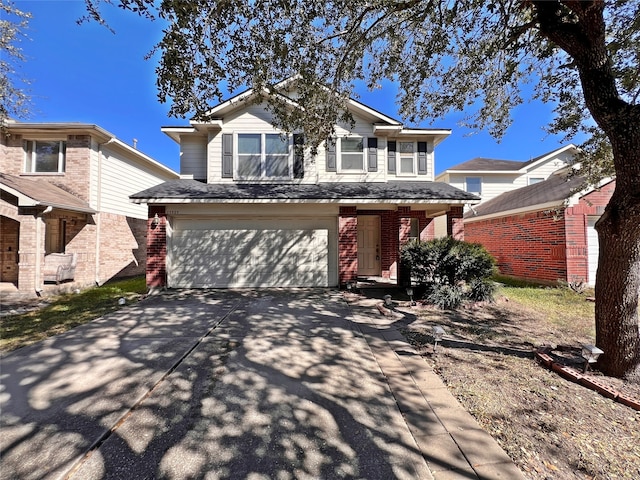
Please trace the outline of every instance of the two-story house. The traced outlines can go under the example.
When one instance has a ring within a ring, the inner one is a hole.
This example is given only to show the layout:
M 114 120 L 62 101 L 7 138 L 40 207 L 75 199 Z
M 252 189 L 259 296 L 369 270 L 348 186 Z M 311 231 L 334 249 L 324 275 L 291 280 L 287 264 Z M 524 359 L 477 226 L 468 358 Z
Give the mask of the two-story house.
M 572 144 L 570 144 L 526 161 L 499 160 L 480 157 L 472 159 L 449 168 L 436 176 L 436 181 L 441 181 L 478 196 L 485 202 L 502 194 L 509 191 L 546 180 L 550 175 L 572 163 L 578 149 Z
M 0 150 L 0 280 L 4 299 L 14 295 L 34 296 L 43 292 L 45 280 L 44 272 L 48 257 L 52 253 L 74 254 L 75 270 L 72 281 L 59 285 L 62 290 L 74 289 L 103 283 L 113 277 L 137 275 L 145 273 L 147 220 L 147 207 L 130 203 L 128 195 L 177 177 L 177 173 L 123 142 L 99 126 L 79 123 L 26 123 L 9 121 L 3 127 Z
M 272 287 L 287 286 L 322 287 L 344 285 L 357 281 L 358 277 L 380 277 L 397 280 L 399 276 L 398 257 L 401 244 L 412 237 L 433 238 L 433 218 L 448 213 L 448 232 L 460 236 L 464 204 L 477 202 L 477 197 L 434 179 L 434 149 L 451 133 L 448 129 L 408 129 L 398 121 L 354 100 L 347 104 L 356 126 L 335 125 L 335 135 L 313 150 L 305 144 L 303 131 L 288 135 L 274 127 L 273 119 L 265 105 L 254 101 L 254 93 L 250 90 L 210 109 L 206 121 L 192 122 L 187 126 L 167 127 L 162 130 L 180 145 L 181 179 L 169 181 L 131 196 L 132 201 L 149 205 L 149 240 L 147 266 L 147 280 L 150 287 Z

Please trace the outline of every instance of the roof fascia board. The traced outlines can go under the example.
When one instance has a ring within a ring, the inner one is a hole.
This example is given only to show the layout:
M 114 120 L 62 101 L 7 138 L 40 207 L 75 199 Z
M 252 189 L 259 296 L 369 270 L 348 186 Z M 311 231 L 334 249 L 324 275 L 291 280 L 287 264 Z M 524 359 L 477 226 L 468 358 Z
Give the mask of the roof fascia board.
M 3 190 L 13 196 L 17 197 L 18 201 L 18 207 L 31 207 L 40 205 L 40 202 L 26 195 L 19 191 L 4 184 L 0 183 L 0 189 Z
M 376 204 L 423 205 L 430 204 L 459 205 L 474 204 L 479 202 L 466 199 L 462 200 L 424 199 L 364 199 L 350 198 L 328 199 L 279 199 L 275 198 L 255 199 L 213 199 L 209 198 L 197 199 L 155 198 L 131 198 L 130 202 L 140 204 L 230 204 L 234 203 L 247 204 L 337 204 Z
M 517 209 L 507 210 L 490 214 L 464 218 L 464 222 L 469 222 L 469 223 L 478 221 L 509 216 L 556 207 L 560 206 L 564 207 L 564 200 L 561 199 L 550 202 L 522 207 Z
M 592 187 L 588 187 L 576 193 L 567 199 L 567 206 L 571 207 L 577 204 L 581 198 L 591 193 L 609 183 L 614 179 L 612 177 L 607 177 L 599 181 L 597 185 Z
M 79 132 L 91 135 L 95 137 L 100 141 L 107 141 L 116 136 L 95 124 L 76 123 L 72 122 L 52 123 L 37 123 L 7 122 L 5 126 L 11 134 L 11 132 L 22 134 L 29 133 L 45 133 L 58 132 L 70 134 L 74 134 L 74 132 Z

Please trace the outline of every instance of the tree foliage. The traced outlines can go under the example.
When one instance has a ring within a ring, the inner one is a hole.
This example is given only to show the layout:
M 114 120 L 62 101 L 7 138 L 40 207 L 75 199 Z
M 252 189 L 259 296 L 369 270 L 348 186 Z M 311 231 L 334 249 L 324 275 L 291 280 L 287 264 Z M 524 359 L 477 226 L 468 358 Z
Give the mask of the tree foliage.
M 398 103 L 401 116 L 410 123 L 437 118 L 453 110 L 465 112 L 465 124 L 473 130 L 486 130 L 499 139 L 509 127 L 513 108 L 535 97 L 555 105 L 555 115 L 547 129 L 564 133 L 569 140 L 580 132 L 588 135 L 580 160 L 585 178 L 594 185 L 603 176 L 616 175 L 616 191 L 596 227 L 599 233 L 600 250 L 596 296 L 596 342 L 606 350 L 602 364 L 605 371 L 619 375 L 640 369 L 640 333 L 638 327 L 638 296 L 640 292 L 640 70 L 640 2 L 633 0 L 193 0 L 85 0 L 89 17 L 102 22 L 101 8 L 105 2 L 166 22 L 165 34 L 155 49 L 161 53 L 157 83 L 160 101 L 170 101 L 172 115 L 205 118 L 210 106 L 244 85 L 258 93 L 273 92 L 265 98 L 285 131 L 304 130 L 308 144 L 318 144 L 326 138 L 336 122 L 350 120 L 344 113 L 345 102 L 360 81 L 375 90 L 385 78 L 396 82 L 399 88 Z M 279 81 L 297 75 L 296 99 L 301 108 L 291 108 L 286 89 L 275 92 Z
M 25 60 L 20 45 L 20 41 L 26 38 L 25 32 L 31 15 L 16 8 L 14 3 L 9 0 L 0 0 L 0 124 L 10 117 L 26 118 L 30 112 L 31 100 L 27 89 L 28 81 L 19 74 L 20 64 Z
M 170 114 L 203 116 L 211 106 L 243 86 L 267 92 L 284 79 L 296 75 L 302 80 L 296 84 L 304 110 L 290 110 L 278 95 L 268 99 L 287 131 L 302 127 L 307 133 L 319 130 L 312 140 L 321 142 L 336 120 L 341 120 L 345 97 L 354 96 L 355 82 L 363 80 L 370 89 L 376 89 L 385 78 L 396 81 L 399 87 L 399 112 L 410 124 L 443 116 L 452 110 L 466 112 L 465 125 L 474 130 L 486 130 L 499 139 L 510 125 L 512 108 L 533 97 L 556 104 L 556 115 L 548 130 L 565 133 L 571 139 L 580 131 L 599 141 L 584 144 L 590 159 L 611 158 L 610 151 L 602 142 L 579 87 L 579 74 L 573 59 L 542 30 L 537 16 L 540 2 L 468 0 L 464 1 L 419 0 L 344 0 L 340 1 L 290 0 L 183 1 L 119 0 L 118 6 L 167 22 L 164 37 L 156 47 L 161 53 L 157 82 L 160 101 L 171 101 Z M 617 0 L 605 3 L 606 30 L 602 32 L 621 99 L 634 103 L 640 94 L 639 61 L 640 54 L 639 1 Z M 581 15 L 601 2 L 565 2 L 546 2 L 561 25 L 578 28 Z M 103 21 L 100 0 L 87 0 L 88 17 Z M 589 168 L 596 175 L 611 174 L 610 162 Z M 317 87 L 326 84 L 331 90 Z

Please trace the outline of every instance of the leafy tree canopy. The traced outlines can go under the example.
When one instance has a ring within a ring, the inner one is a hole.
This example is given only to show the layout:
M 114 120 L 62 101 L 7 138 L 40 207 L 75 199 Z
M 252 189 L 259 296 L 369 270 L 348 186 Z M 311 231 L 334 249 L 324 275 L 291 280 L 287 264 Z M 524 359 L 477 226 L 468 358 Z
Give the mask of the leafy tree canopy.
M 451 110 L 464 111 L 466 127 L 486 130 L 499 139 L 511 123 L 511 109 L 532 97 L 558 105 L 548 131 L 572 138 L 581 131 L 591 139 L 583 146 L 592 158 L 611 158 L 605 135 L 593 122 L 581 91 L 576 59 L 567 54 L 561 41 L 592 42 L 592 26 L 606 42 L 606 57 L 601 60 L 610 64 L 620 101 L 635 104 L 640 94 L 640 3 L 635 0 L 540 2 L 513 0 L 336 0 L 238 0 L 233 1 L 185 0 L 118 0 L 121 7 L 149 17 L 163 19 L 169 23 L 157 48 L 162 55 L 157 71 L 160 101 L 171 100 L 171 115 L 204 117 L 210 106 L 244 85 L 266 92 L 287 77 L 300 76 L 296 85 L 302 110 L 291 110 L 282 98 L 271 96 L 270 103 L 285 130 L 304 128 L 312 144 L 322 142 L 342 112 L 345 98 L 354 95 L 354 81 L 364 81 L 370 89 L 376 89 L 383 79 L 392 79 L 399 85 L 399 114 L 410 123 L 442 117 Z M 102 0 L 87 0 L 88 16 L 104 23 L 100 10 Z M 613 173 L 610 162 L 589 163 L 595 177 Z M 540 24 L 543 19 L 563 34 L 556 38 Z M 595 23 L 603 8 L 606 22 L 601 26 Z M 583 49 L 585 55 L 592 55 L 590 48 Z M 327 85 L 331 91 L 316 86 Z
M 11 117 L 25 118 L 30 114 L 31 100 L 26 88 L 28 81 L 19 74 L 19 66 L 24 59 L 20 45 L 20 41 L 26 38 L 25 32 L 31 15 L 16 8 L 11 0 L 0 0 L 0 123 Z

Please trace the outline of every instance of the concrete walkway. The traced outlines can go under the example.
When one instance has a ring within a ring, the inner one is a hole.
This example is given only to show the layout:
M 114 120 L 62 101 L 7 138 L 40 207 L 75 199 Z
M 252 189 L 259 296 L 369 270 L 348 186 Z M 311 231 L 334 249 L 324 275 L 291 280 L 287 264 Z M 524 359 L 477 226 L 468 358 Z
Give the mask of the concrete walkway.
M 70 478 L 75 479 L 182 479 L 199 478 L 286 479 L 301 478 L 424 479 L 523 478 L 519 471 L 489 435 L 483 432 L 394 327 L 394 321 L 381 316 L 371 303 L 347 303 L 340 292 L 323 290 L 278 290 L 257 292 L 177 291 L 153 297 L 63 334 L 3 357 L 0 374 L 0 479 Z

